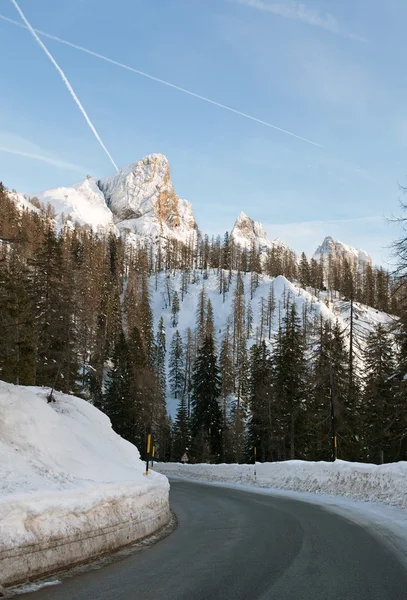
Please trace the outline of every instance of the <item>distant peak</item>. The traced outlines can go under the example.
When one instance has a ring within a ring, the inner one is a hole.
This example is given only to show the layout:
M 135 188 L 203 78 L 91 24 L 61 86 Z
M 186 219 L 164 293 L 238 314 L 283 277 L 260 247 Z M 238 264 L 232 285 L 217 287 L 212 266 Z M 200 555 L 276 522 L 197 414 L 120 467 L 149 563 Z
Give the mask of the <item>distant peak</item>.
M 236 223 L 247 220 L 252 221 L 252 219 L 243 211 L 241 211 L 238 216 L 236 220 Z
M 314 258 L 326 257 L 330 255 L 339 256 L 349 259 L 356 259 L 360 267 L 367 263 L 372 264 L 372 259 L 366 251 L 359 249 L 357 249 L 342 242 L 334 239 L 330 236 L 326 236 L 321 244 L 317 249 L 314 255 Z

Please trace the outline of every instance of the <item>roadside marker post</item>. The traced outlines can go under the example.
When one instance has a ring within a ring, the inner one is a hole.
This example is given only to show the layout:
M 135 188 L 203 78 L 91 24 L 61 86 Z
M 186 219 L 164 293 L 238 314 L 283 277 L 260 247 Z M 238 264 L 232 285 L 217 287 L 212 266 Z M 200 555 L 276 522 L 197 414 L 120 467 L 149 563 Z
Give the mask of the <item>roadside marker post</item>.
M 151 465 L 151 469 L 155 468 L 154 467 L 154 463 L 155 449 L 155 445 L 153 445 L 152 448 L 152 454 Z
M 257 478 L 256 465 L 256 460 L 257 450 L 255 446 L 254 448 L 254 480 L 258 479 Z
M 149 470 L 149 461 L 150 455 L 151 439 L 151 435 L 149 432 L 147 440 L 147 447 L 146 466 L 146 470 L 145 475 L 148 476 Z

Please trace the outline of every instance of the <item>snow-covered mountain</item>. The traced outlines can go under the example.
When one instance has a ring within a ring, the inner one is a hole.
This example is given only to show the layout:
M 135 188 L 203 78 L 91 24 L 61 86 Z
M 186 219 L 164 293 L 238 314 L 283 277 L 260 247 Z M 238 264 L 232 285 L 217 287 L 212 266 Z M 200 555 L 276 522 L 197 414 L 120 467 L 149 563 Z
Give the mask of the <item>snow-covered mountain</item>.
M 368 253 L 361 249 L 356 249 L 339 241 L 335 241 L 331 236 L 326 236 L 322 244 L 317 249 L 314 255 L 315 259 L 319 260 L 321 256 L 328 259 L 328 255 L 341 256 L 351 261 L 357 261 L 358 266 L 361 270 L 367 264 L 372 265 L 372 260 Z
M 96 231 L 125 231 L 134 239 L 145 239 L 154 240 L 160 237 L 177 239 L 186 243 L 198 231 L 191 204 L 176 194 L 170 177 L 170 168 L 167 158 L 161 154 L 152 154 L 122 169 L 113 176 L 100 179 L 89 176 L 82 181 L 70 187 L 61 187 L 48 190 L 35 195 L 44 206 L 51 205 L 55 213 L 58 226 L 65 220 L 91 226 Z M 29 197 L 15 194 L 17 203 L 22 207 L 35 208 Z
M 95 230 L 115 233 L 126 232 L 130 241 L 156 241 L 160 238 L 177 240 L 187 243 L 196 237 L 198 229 L 191 204 L 177 195 L 171 180 L 170 166 L 166 157 L 161 154 L 150 154 L 122 169 L 112 176 L 99 179 L 89 176 L 82 181 L 69 187 L 60 187 L 44 191 L 36 196 L 43 205 L 51 205 L 56 216 L 56 221 L 59 226 L 66 220 L 90 226 Z M 278 239 L 270 240 L 267 235 L 262 224 L 253 220 L 243 211 L 238 216 L 230 235 L 236 244 L 249 250 L 253 245 L 264 252 L 273 248 L 289 249 L 285 243 Z M 314 258 L 327 257 L 331 254 L 344 256 L 357 261 L 360 269 L 372 262 L 370 257 L 365 251 L 356 249 L 327 236 L 314 254 Z M 17 204 L 22 208 L 39 209 L 31 202 L 35 196 L 12 193 Z
M 120 230 L 127 230 L 131 233 L 140 236 L 174 238 L 185 242 L 197 232 L 197 226 L 191 204 L 185 200 L 180 199 L 175 192 L 170 176 L 170 168 L 167 158 L 161 154 L 152 154 L 133 164 L 121 170 L 113 176 L 101 179 L 98 184 Z
M 238 216 L 233 227 L 230 236 L 236 244 L 244 248 L 250 249 L 253 245 L 260 250 L 267 250 L 276 247 L 288 248 L 282 241 L 277 239 L 272 241 L 269 239 L 262 224 L 251 219 L 247 214 L 242 211 Z
M 77 222 L 82 225 L 90 225 L 93 229 L 98 230 L 113 231 L 115 228 L 113 215 L 107 205 L 103 194 L 99 188 L 96 179 L 89 176 L 86 179 L 70 187 L 62 187 L 48 190 L 38 194 L 38 198 L 42 204 L 46 206 L 50 204 L 56 212 L 57 221 L 63 216 L 74 223 Z

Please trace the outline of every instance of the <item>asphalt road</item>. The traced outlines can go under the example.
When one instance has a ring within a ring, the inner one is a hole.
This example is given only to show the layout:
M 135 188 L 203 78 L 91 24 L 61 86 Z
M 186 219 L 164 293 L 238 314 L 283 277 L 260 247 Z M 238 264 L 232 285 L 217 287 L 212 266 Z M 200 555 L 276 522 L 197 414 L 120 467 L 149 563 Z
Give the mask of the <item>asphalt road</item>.
M 178 518 L 178 528 L 170 535 L 145 551 L 108 565 L 102 569 L 63 579 L 62 585 L 51 587 L 23 596 L 30 600 L 290 600 L 407 600 L 407 570 L 387 547 L 369 531 L 319 507 L 295 500 L 188 482 L 173 481 L 171 485 L 171 504 Z

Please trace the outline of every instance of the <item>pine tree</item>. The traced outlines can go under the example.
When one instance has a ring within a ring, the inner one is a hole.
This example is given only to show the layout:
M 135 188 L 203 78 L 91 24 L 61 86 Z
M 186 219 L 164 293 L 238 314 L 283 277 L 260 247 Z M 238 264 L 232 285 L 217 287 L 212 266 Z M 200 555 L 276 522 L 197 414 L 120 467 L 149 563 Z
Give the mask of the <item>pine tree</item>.
M 205 289 L 206 288 L 202 287 L 199 296 L 198 301 L 198 305 L 196 317 L 196 339 L 198 348 L 202 345 L 205 339 L 206 330 L 207 324 L 207 299 Z
M 213 339 L 207 336 L 198 352 L 193 377 L 192 404 L 192 416 L 191 427 L 194 440 L 194 457 L 196 461 L 203 461 L 208 460 L 218 462 L 221 455 L 222 429 L 222 417 L 219 402 L 221 391 L 220 377 Z
M 338 396 L 340 387 L 339 383 L 341 375 L 341 364 L 335 362 L 332 350 L 333 342 L 332 326 L 329 321 L 324 322 L 320 316 L 320 323 L 318 339 L 314 346 L 312 358 L 312 383 L 309 397 L 306 407 L 306 419 L 304 445 L 305 457 L 309 460 L 332 460 L 334 427 L 335 427 L 335 415 L 339 398 L 333 408 L 333 415 L 331 415 L 331 401 Z M 344 391 L 347 374 L 344 370 L 341 378 L 343 378 L 342 385 Z
M 275 307 L 276 309 L 275 301 L 274 286 L 272 282 L 270 285 L 268 298 L 267 305 L 267 318 L 268 334 L 268 338 L 271 339 L 272 333 L 274 315 Z
M 206 310 L 205 333 L 205 337 L 210 337 L 214 339 L 215 339 L 214 330 L 214 316 L 212 303 L 209 297 L 206 304 Z
M 160 317 L 157 330 L 155 347 L 154 354 L 155 352 L 154 361 L 154 369 L 157 379 L 158 384 L 162 398 L 165 400 L 166 390 L 166 375 L 165 366 L 166 344 L 166 334 L 163 317 Z
M 300 263 L 299 268 L 299 281 L 302 288 L 307 288 L 310 284 L 310 269 L 308 261 L 306 256 L 304 252 L 301 255 Z
M 179 297 L 177 291 L 175 290 L 173 294 L 171 308 L 171 316 L 172 314 L 171 322 L 171 326 L 175 328 L 178 324 L 179 314 L 180 310 L 180 306 Z
M 184 388 L 183 393 L 187 399 L 188 413 L 189 418 L 191 414 L 191 405 L 192 383 L 193 372 L 195 363 L 196 355 L 196 345 L 192 331 L 189 327 L 187 330 L 187 338 L 185 344 L 185 375 Z
M 112 360 L 112 366 L 107 375 L 107 383 L 102 406 L 103 410 L 111 420 L 114 431 L 129 441 L 134 441 L 132 433 L 132 404 L 131 381 L 132 377 L 131 370 L 131 362 L 128 345 L 122 331 L 115 347 Z
M 284 433 L 283 444 L 281 449 L 285 457 L 296 458 L 296 437 L 302 432 L 304 420 L 304 406 L 307 396 L 307 386 L 308 378 L 304 336 L 301 327 L 295 304 L 291 304 L 283 321 L 283 328 L 279 336 L 274 358 L 275 363 L 274 376 L 274 389 L 281 413 L 280 418 Z
M 28 294 L 28 276 L 26 267 L 20 259 L 16 250 L 11 248 L 6 259 L 0 262 L 0 328 L 2 332 L 0 343 L 0 354 L 1 378 L 8 382 L 24 385 L 34 385 L 36 372 L 36 336 L 34 322 L 34 305 Z
M 185 396 L 182 395 L 179 401 L 175 421 L 173 428 L 173 438 L 172 457 L 174 461 L 179 461 L 185 452 L 189 452 L 191 441 L 190 421 L 188 415 L 188 409 Z
M 177 399 L 182 397 L 186 397 L 185 390 L 185 361 L 183 345 L 181 335 L 177 329 L 173 336 L 171 343 L 169 363 L 169 378 L 171 394 Z
M 144 344 L 144 347 L 148 362 L 151 366 L 153 351 L 153 317 L 150 302 L 150 296 L 148 274 L 144 271 L 142 274 L 141 290 L 140 299 L 139 322 L 138 328 Z
M 272 364 L 270 354 L 264 341 L 259 344 L 253 345 L 250 352 L 249 406 L 250 410 L 250 416 L 248 430 L 250 456 L 254 447 L 256 447 L 259 460 L 263 462 L 277 459 L 277 440 L 273 440 L 273 407 L 272 372 Z
M 400 414 L 395 413 L 395 398 L 396 394 L 394 376 L 395 372 L 394 353 L 388 332 L 384 328 L 380 323 L 373 332 L 369 335 L 364 353 L 365 369 L 365 386 L 363 395 L 364 421 L 365 434 L 364 441 L 366 452 L 366 459 L 370 462 L 391 462 L 397 453 L 398 441 L 394 442 L 402 432 L 403 427 L 399 425 Z

